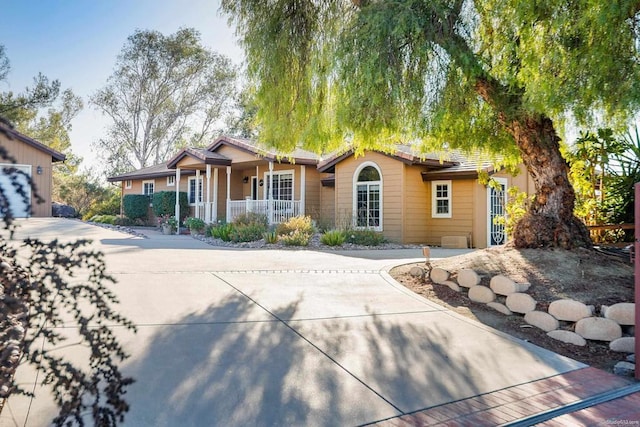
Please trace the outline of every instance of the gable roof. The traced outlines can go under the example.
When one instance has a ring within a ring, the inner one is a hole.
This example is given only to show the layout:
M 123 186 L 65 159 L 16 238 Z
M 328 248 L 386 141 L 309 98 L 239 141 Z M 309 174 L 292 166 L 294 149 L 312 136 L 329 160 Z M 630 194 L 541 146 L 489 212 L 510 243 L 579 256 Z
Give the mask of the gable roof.
M 269 161 L 287 163 L 294 163 L 304 165 L 317 165 L 321 158 L 315 153 L 301 149 L 297 149 L 290 153 L 277 153 L 261 146 L 247 139 L 223 135 L 218 138 L 211 144 L 207 148 L 208 151 L 214 152 L 222 146 L 229 146 L 265 159 Z
M 0 117 L 0 132 L 6 135 L 10 139 L 15 139 L 28 145 L 51 156 L 53 162 L 65 161 L 66 155 L 63 154 L 19 132 L 4 118 Z
M 457 161 L 443 160 L 441 156 L 433 153 L 423 154 L 419 154 L 414 151 L 411 146 L 407 145 L 397 144 L 395 152 L 389 153 L 382 151 L 375 151 L 377 152 L 400 161 L 406 164 L 413 165 L 421 165 L 438 169 L 451 167 L 456 165 Z M 327 159 L 319 163 L 318 170 L 321 172 L 333 173 L 335 170 L 335 165 L 355 154 L 355 150 L 352 148 L 340 154 L 335 154 Z
M 166 163 L 169 169 L 175 169 L 180 161 L 186 157 L 190 157 L 201 161 L 205 164 L 220 165 L 228 166 L 232 164 L 232 160 L 222 155 L 200 148 L 184 148 L 182 150 Z
M 167 168 L 167 162 L 165 162 L 160 164 L 140 169 L 119 175 L 107 178 L 107 182 L 118 182 L 127 180 L 159 178 L 169 176 L 175 176 L 176 170 Z M 195 173 L 195 171 L 181 170 L 181 175 L 190 175 Z

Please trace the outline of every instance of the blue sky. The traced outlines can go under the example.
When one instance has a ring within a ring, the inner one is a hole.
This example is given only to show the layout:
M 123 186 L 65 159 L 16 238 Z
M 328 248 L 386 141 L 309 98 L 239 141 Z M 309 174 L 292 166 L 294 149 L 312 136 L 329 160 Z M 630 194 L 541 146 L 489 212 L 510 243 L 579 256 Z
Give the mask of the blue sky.
M 40 72 L 52 79 L 59 79 L 64 89 L 70 88 L 85 101 L 85 109 L 74 121 L 71 135 L 73 151 L 84 158 L 83 166 L 89 168 L 96 165 L 92 151 L 91 142 L 101 137 L 105 123 L 101 116 L 88 105 L 88 97 L 104 85 L 114 68 L 116 58 L 127 38 L 137 29 L 157 30 L 165 34 L 173 33 L 181 27 L 192 27 L 200 31 L 204 45 L 231 58 L 239 66 L 242 62 L 242 51 L 236 42 L 234 30 L 228 26 L 226 17 L 219 16 L 219 0 L 0 0 L 2 23 L 0 27 L 0 43 L 4 46 L 12 67 L 7 82 L 0 83 L 0 91 L 20 92 L 32 83 L 34 77 Z

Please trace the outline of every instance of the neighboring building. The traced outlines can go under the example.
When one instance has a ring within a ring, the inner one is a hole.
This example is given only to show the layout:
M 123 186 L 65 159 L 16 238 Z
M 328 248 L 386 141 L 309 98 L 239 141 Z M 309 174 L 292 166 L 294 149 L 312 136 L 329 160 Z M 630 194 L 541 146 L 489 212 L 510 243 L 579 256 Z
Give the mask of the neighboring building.
M 41 143 L 17 131 L 6 121 L 0 118 L 0 146 L 6 150 L 10 159 L 0 158 L 0 184 L 7 197 L 13 216 L 19 218 L 32 216 L 45 217 L 52 215 L 52 181 L 53 163 L 65 161 L 65 155 L 56 151 Z M 26 198 L 21 195 L 19 188 L 26 192 Z M 35 192 L 29 184 L 29 177 L 33 183 Z M 6 214 L 0 210 L 0 214 L 3 218 Z M 38 203 L 38 195 L 41 199 Z
M 188 215 L 200 217 L 207 222 L 222 220 L 231 221 L 240 214 L 251 211 L 266 214 L 271 223 L 277 223 L 297 215 L 305 214 L 330 227 L 354 226 L 373 229 L 381 232 L 392 242 L 439 245 L 450 237 L 471 247 L 481 248 L 506 243 L 504 227 L 494 223 L 493 218 L 504 213 L 508 187 L 515 186 L 528 193 L 534 186 L 526 173 L 515 176 L 493 171 L 490 164 L 472 161 L 456 153 L 444 158 L 439 155 L 419 155 L 412 152 L 409 146 L 398 145 L 397 151 L 391 155 L 370 151 L 357 158 L 351 150 L 322 161 L 315 154 L 300 150 L 286 156 L 262 149 L 247 140 L 222 136 L 205 149 L 183 149 L 166 163 L 110 178 L 110 182 L 122 182 L 123 194 L 150 194 L 160 190 L 187 191 L 191 207 Z M 478 170 L 488 172 L 503 187 L 501 191 L 478 184 Z

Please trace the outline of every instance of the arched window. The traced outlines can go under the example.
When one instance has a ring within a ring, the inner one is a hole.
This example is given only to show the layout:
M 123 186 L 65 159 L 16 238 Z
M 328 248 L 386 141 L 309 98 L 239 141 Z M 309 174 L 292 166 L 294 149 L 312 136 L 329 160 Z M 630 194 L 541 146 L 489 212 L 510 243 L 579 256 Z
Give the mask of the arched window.
M 377 165 L 371 162 L 365 162 L 355 171 L 354 178 L 354 199 L 355 227 L 370 228 L 378 231 L 382 231 L 382 175 Z

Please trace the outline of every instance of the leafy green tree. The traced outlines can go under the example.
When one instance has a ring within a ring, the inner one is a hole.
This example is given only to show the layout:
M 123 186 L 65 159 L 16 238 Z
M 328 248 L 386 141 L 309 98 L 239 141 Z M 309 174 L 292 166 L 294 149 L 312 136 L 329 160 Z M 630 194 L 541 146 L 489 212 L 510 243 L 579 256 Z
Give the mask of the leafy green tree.
M 222 8 L 235 23 L 246 51 L 249 79 L 255 87 L 258 126 L 262 140 L 285 150 L 301 145 L 320 152 L 338 148 L 346 141 L 359 149 L 380 148 L 398 141 L 421 141 L 424 150 L 457 148 L 503 156 L 503 163 L 523 162 L 534 181 L 536 194 L 525 215 L 514 228 L 513 241 L 517 247 L 570 247 L 592 245 L 586 228 L 573 214 L 575 194 L 567 175 L 567 164 L 560 154 L 557 124 L 571 114 L 579 124 L 588 121 L 594 113 L 624 119 L 626 114 L 636 111 L 640 102 L 637 41 L 639 3 L 627 0 L 617 2 L 565 1 L 526 2 L 510 0 L 342 0 L 288 1 L 222 0 Z
M 119 197 L 119 191 L 114 188 L 104 186 L 97 177 L 85 172 L 84 173 L 68 174 L 58 174 L 54 175 L 54 189 L 52 193 L 52 198 L 57 201 L 73 207 L 78 212 L 79 216 L 86 219 L 96 214 L 119 214 L 119 208 L 115 211 L 111 210 L 105 213 L 107 201 L 116 198 L 118 207 L 120 202 Z M 105 207 L 101 210 L 98 208 L 99 204 Z
M 222 119 L 234 95 L 236 72 L 229 59 L 211 51 L 202 46 L 199 33 L 193 29 L 185 28 L 168 37 L 156 31 L 137 31 L 129 37 L 117 60 L 115 70 L 104 87 L 93 96 L 91 101 L 110 121 L 106 137 L 97 142 L 97 148 L 111 168 L 108 174 L 125 172 L 165 161 L 181 145 L 200 145 L 209 142 L 218 120 Z

